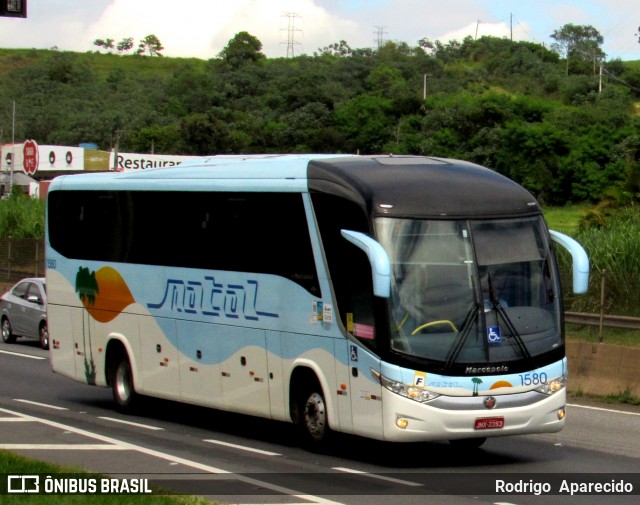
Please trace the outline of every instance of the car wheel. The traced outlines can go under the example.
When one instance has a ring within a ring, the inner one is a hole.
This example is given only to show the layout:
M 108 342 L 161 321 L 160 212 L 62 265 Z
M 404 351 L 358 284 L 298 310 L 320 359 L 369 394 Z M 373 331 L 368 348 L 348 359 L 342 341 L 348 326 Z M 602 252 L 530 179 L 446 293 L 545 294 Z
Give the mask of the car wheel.
M 130 412 L 134 410 L 136 405 L 138 396 L 135 390 L 131 366 L 128 357 L 124 354 L 113 369 L 113 373 L 111 381 L 113 396 L 117 409 L 122 412 Z
M 6 316 L 2 318 L 1 329 L 3 342 L 7 343 L 11 343 L 15 342 L 16 338 L 12 333 L 12 328 L 9 320 Z
M 43 321 L 40 325 L 39 330 L 39 334 L 40 344 L 42 348 L 43 349 L 48 350 L 49 348 L 49 337 L 47 323 Z

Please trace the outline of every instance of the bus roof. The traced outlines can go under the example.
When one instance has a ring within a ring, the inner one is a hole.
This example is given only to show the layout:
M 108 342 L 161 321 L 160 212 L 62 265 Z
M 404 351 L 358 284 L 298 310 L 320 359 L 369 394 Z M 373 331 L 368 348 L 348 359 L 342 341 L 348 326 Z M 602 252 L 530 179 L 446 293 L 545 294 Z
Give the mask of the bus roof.
M 249 155 L 215 156 L 191 160 L 170 168 L 149 169 L 137 172 L 112 172 L 64 176 L 54 179 L 48 191 L 64 189 L 79 190 L 156 190 L 213 191 L 317 191 L 350 199 L 363 207 L 369 215 L 385 215 L 399 217 L 490 217 L 531 215 L 541 213 L 534 196 L 518 184 L 492 170 L 464 161 L 431 157 L 395 155 L 307 155 Z

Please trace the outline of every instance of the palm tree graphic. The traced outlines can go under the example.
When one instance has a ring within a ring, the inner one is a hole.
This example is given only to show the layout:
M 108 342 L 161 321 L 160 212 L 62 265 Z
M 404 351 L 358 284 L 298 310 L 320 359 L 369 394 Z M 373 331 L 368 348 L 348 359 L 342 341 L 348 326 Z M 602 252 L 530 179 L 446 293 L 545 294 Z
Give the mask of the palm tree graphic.
M 478 396 L 479 394 L 479 385 L 483 382 L 482 379 L 478 378 L 479 377 L 475 377 L 470 380 L 474 383 L 473 390 L 473 396 Z
M 81 301 L 85 307 L 93 305 L 99 292 L 98 284 L 95 275 L 95 271 L 91 273 L 88 267 L 80 267 L 76 276 L 76 284 L 75 289 L 78 294 Z M 85 376 L 88 384 L 95 385 L 96 372 L 95 368 L 95 364 L 92 353 L 90 330 L 90 322 L 87 326 L 87 332 L 83 332 L 84 359 L 85 369 Z M 87 357 L 87 343 L 86 339 L 88 337 L 89 359 Z

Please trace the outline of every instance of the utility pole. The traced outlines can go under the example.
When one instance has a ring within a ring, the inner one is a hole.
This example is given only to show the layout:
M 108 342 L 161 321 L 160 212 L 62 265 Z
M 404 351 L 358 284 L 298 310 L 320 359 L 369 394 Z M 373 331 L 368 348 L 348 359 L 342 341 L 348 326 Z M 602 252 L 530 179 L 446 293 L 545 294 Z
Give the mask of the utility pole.
M 513 41 L 513 15 L 511 12 L 510 17 L 510 39 L 512 43 Z
M 290 12 L 286 12 L 281 15 L 288 18 L 287 37 L 287 49 L 286 58 L 294 57 L 294 46 L 302 44 L 299 42 L 295 41 L 295 33 L 303 31 L 295 28 L 295 19 L 301 17 L 296 13 Z
M 476 26 L 475 39 L 473 40 L 477 40 L 478 35 L 479 23 L 480 25 L 480 21 L 478 18 Z
M 602 84 L 603 70 L 603 66 L 602 62 L 600 62 L 599 75 L 599 95 L 602 91 Z
M 114 131 L 114 145 L 113 152 L 114 154 L 112 170 L 115 171 L 120 171 L 118 167 L 118 159 L 119 143 L 121 136 L 124 132 L 124 130 L 119 129 Z
M 10 183 L 9 194 L 11 194 L 13 190 L 14 169 L 15 161 L 15 116 L 16 104 L 14 99 L 12 105 L 12 136 L 11 159 Z

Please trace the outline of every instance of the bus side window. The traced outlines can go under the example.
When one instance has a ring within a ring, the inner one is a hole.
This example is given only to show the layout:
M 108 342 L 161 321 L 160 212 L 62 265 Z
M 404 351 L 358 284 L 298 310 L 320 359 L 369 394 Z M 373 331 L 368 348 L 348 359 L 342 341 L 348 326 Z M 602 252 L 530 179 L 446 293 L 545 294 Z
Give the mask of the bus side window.
M 353 202 L 330 195 L 319 193 L 312 193 L 312 200 L 329 270 L 329 276 L 332 282 L 336 299 L 337 311 L 345 328 L 369 347 L 376 348 L 373 291 L 370 264 L 365 253 L 347 241 L 341 234 L 342 228 L 369 233 L 368 225 L 363 209 Z

